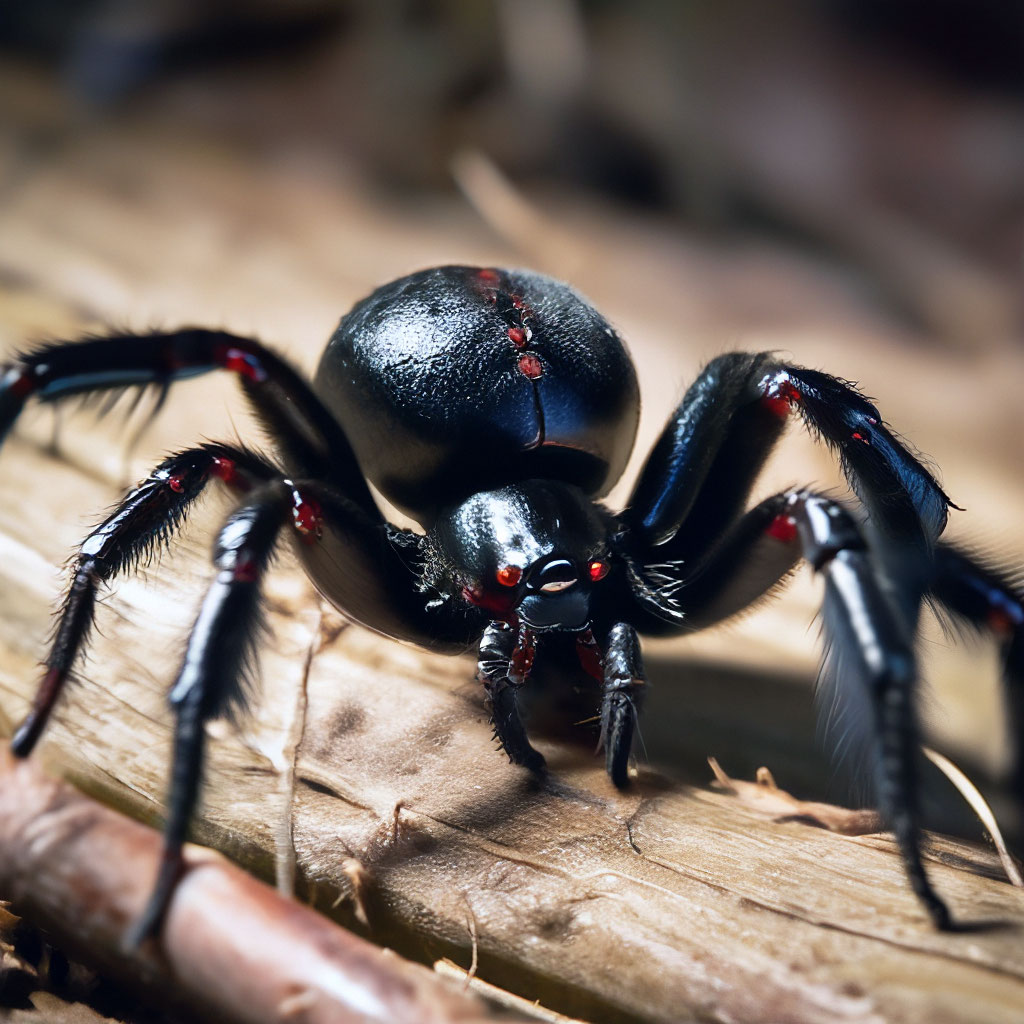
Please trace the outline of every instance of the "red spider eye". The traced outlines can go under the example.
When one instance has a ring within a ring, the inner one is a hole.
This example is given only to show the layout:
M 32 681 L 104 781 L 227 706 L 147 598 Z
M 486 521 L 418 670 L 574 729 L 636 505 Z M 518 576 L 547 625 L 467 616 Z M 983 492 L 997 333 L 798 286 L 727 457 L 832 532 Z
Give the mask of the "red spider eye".
M 509 565 L 499 568 L 496 573 L 497 582 L 502 585 L 508 587 L 513 587 L 517 585 L 522 577 L 522 570 L 516 566 Z
M 609 571 L 609 565 L 605 562 L 598 560 L 594 560 L 589 563 L 588 568 L 589 575 L 592 581 L 599 581 L 606 577 Z

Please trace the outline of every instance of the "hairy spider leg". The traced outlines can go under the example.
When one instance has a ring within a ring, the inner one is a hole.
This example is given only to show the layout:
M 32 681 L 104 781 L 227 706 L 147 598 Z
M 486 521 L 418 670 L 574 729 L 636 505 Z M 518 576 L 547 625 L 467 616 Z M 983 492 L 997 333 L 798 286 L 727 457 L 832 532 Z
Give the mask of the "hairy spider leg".
M 639 637 L 633 626 L 626 623 L 616 623 L 609 632 L 604 655 L 604 673 L 602 693 L 600 746 L 605 752 L 607 773 L 615 785 L 621 788 L 627 784 L 629 759 L 638 716 L 646 686 Z
M 226 520 L 214 545 L 213 561 L 218 574 L 207 591 L 190 635 L 181 669 L 168 697 L 175 714 L 174 745 L 163 853 L 156 883 L 146 908 L 131 929 L 125 941 L 134 946 L 158 930 L 183 866 L 182 850 L 199 794 L 205 754 L 205 723 L 244 703 L 244 680 L 251 669 L 261 618 L 261 584 L 281 531 L 289 521 L 300 536 L 315 536 L 319 526 L 319 500 L 314 496 L 315 484 L 279 478 L 258 486 Z
M 842 506 L 827 497 L 797 493 L 790 511 L 796 522 L 803 554 L 825 581 L 824 624 L 828 652 L 819 681 L 819 707 L 827 710 L 831 704 L 839 708 L 838 725 L 847 730 L 851 747 L 864 750 L 873 764 L 877 805 L 895 835 L 911 886 L 939 929 L 954 927 L 948 908 L 930 884 L 921 859 L 918 770 L 920 747 L 916 708 L 917 672 L 914 644 L 916 621 L 907 621 L 876 568 L 857 522 Z
M 822 373 L 782 363 L 771 353 L 731 353 L 711 361 L 688 391 L 650 455 L 622 518 L 628 529 L 626 565 L 636 612 L 629 618 L 641 633 L 676 634 L 708 626 L 746 607 L 781 584 L 802 554 L 826 579 L 825 620 L 832 647 L 821 679 L 837 701 L 852 710 L 844 724 L 875 767 L 878 801 L 896 833 L 911 884 L 939 927 L 949 927 L 949 913 L 930 887 L 921 864 L 917 826 L 916 723 L 913 701 L 916 671 L 912 647 L 921 600 L 933 581 L 934 545 L 944 526 L 950 501 L 933 477 L 883 423 L 879 411 L 848 383 Z M 884 585 L 869 555 L 860 527 L 834 500 L 798 492 L 777 495 L 741 515 L 753 484 L 792 410 L 839 455 L 846 476 L 868 510 L 877 555 L 886 572 Z
M 1014 571 L 1001 566 L 995 561 L 941 542 L 935 552 L 935 575 L 930 595 L 939 612 L 948 612 L 952 617 L 952 625 L 962 628 L 967 627 L 991 633 L 1001 646 L 1003 655 L 1003 679 L 1015 750 L 1011 781 L 1017 799 L 1024 804 L 1024 578 L 1020 570 Z
M 819 681 L 819 710 L 830 733 L 842 732 L 842 742 L 853 756 L 873 768 L 877 803 L 897 839 L 910 884 L 940 929 L 953 926 L 948 910 L 929 882 L 921 858 L 918 803 L 918 731 L 915 704 L 917 673 L 913 644 L 915 623 L 908 621 L 888 591 L 859 525 L 849 511 L 831 497 L 804 490 L 793 490 L 768 498 L 741 517 L 710 553 L 677 592 L 677 613 L 695 628 L 702 628 L 738 612 L 777 585 L 801 556 L 825 581 L 824 620 L 827 654 Z
M 216 559 L 221 573 L 208 596 L 191 637 L 186 664 L 172 693 L 177 719 L 165 854 L 156 890 L 131 937 L 137 942 L 157 928 L 181 866 L 181 848 L 201 780 L 204 721 L 241 701 L 241 672 L 259 611 L 256 587 L 282 522 L 291 514 L 297 536 L 325 541 L 299 547 L 318 550 L 309 562 L 329 584 L 324 594 L 346 612 L 360 608 L 360 581 L 376 599 L 356 617 L 378 631 L 431 647 L 463 647 L 483 629 L 472 615 L 434 608 L 416 585 L 419 542 L 414 535 L 389 528 L 378 510 L 344 432 L 304 379 L 282 359 L 256 341 L 218 331 L 186 329 L 169 333 L 127 334 L 47 344 L 0 369 L 0 442 L 31 397 L 47 402 L 94 391 L 153 385 L 165 390 L 171 382 L 219 369 L 233 371 L 292 475 L 318 478 L 331 484 L 321 495 L 334 527 L 324 532 L 320 507 L 311 493 L 309 501 L 275 468 L 249 453 L 214 445 L 185 452 L 161 464 L 83 544 L 47 665 L 48 670 L 31 711 L 14 740 L 15 752 L 25 757 L 37 739 L 90 630 L 98 584 L 144 557 L 177 526 L 209 477 L 216 474 L 242 492 L 276 478 L 269 492 L 261 491 L 231 518 L 222 532 Z M 243 543 L 252 538 L 251 558 Z
M 78 394 L 152 385 L 166 390 L 170 383 L 218 370 L 228 370 L 235 375 L 259 418 L 268 427 L 288 472 L 294 476 L 332 480 L 344 489 L 349 498 L 368 510 L 376 507 L 344 432 L 304 378 L 280 357 L 256 340 L 221 331 L 186 327 L 177 331 L 124 334 L 48 343 L 17 358 L 0 371 L 0 443 L 30 398 L 48 402 Z
M 767 499 L 743 516 L 701 561 L 672 573 L 671 567 L 660 568 L 657 587 L 642 578 L 636 595 L 654 620 L 651 631 L 664 631 L 657 618 L 664 615 L 657 601 L 667 588 L 677 599 L 672 611 L 693 630 L 706 628 L 739 613 L 778 589 L 800 557 L 793 544 L 777 543 L 794 535 L 796 527 L 786 512 L 786 492 Z M 940 540 L 934 551 L 933 573 L 925 595 L 943 621 L 959 631 L 966 629 L 989 633 L 1001 647 L 1003 658 L 1003 681 L 1015 750 L 1010 782 L 1018 800 L 1024 802 L 1024 592 L 1020 574 L 993 561 Z
M 210 444 L 178 453 L 160 463 L 81 544 L 45 663 L 46 671 L 29 712 L 12 739 L 12 752 L 19 757 L 28 757 L 43 730 L 75 664 L 86 645 L 93 622 L 97 589 L 125 570 L 131 570 L 165 544 L 183 524 L 190 506 L 199 497 L 210 479 L 217 477 L 241 494 L 257 484 L 282 474 L 256 454 L 225 445 Z
M 753 484 L 786 427 L 786 420 L 772 404 L 761 401 L 755 384 L 767 374 L 773 362 L 772 354 L 730 353 L 715 359 L 703 369 L 677 406 L 648 457 L 622 516 L 634 537 L 646 548 L 656 548 L 657 560 L 685 558 L 706 551 L 744 507 Z M 682 522 L 688 523 L 685 535 L 679 532 Z
M 704 629 L 723 621 L 774 595 L 788 579 L 801 557 L 798 547 L 777 540 L 793 540 L 797 527 L 786 515 L 788 495 L 785 491 L 766 499 L 724 527 L 726 532 L 716 538 L 708 549 L 688 559 L 661 560 L 660 548 L 651 557 L 659 561 L 646 563 L 630 559 L 628 567 L 632 599 L 637 609 L 631 619 L 643 635 L 675 635 Z
M 910 542 L 927 551 L 943 530 L 950 501 L 929 472 L 883 423 L 880 412 L 850 384 L 821 372 L 781 363 L 773 353 L 729 353 L 710 361 L 687 392 L 649 456 L 623 516 L 632 533 L 664 560 L 700 557 L 742 511 L 752 485 L 781 433 L 791 409 L 838 454 L 846 476 L 881 531 L 903 544 Z
M 412 643 L 426 649 L 448 653 L 463 653 L 478 641 L 488 620 L 483 612 L 460 601 L 436 599 L 421 583 L 425 557 L 423 535 L 394 527 L 386 521 L 375 507 L 370 513 L 331 486 L 321 485 L 316 493 L 324 514 L 321 533 L 316 544 L 297 544 L 294 548 L 308 576 L 321 595 L 349 618 L 382 635 Z
M 334 600 L 344 612 L 361 604 L 353 597 L 364 597 L 372 612 L 359 617 L 380 631 L 429 645 L 424 597 L 414 587 L 415 576 L 403 562 L 380 517 L 367 514 L 361 507 L 319 482 L 277 478 L 253 491 L 222 527 L 213 552 L 218 575 L 209 588 L 190 636 L 183 666 L 168 698 L 176 714 L 174 750 L 164 853 L 155 889 L 143 914 L 130 931 L 129 941 L 137 943 L 158 929 L 182 867 L 182 849 L 198 796 L 205 750 L 204 723 L 244 701 L 242 682 L 249 668 L 260 619 L 260 585 L 283 526 L 290 520 L 298 554 L 308 556 L 313 567 L 331 566 Z M 466 644 L 467 635 L 479 635 L 478 626 L 467 632 L 466 617 L 441 611 L 432 620 L 443 643 L 446 628 L 450 643 Z M 342 578 L 353 589 L 339 595 Z M 391 605 L 383 598 L 390 592 Z
M 480 641 L 477 678 L 483 683 L 490 705 L 495 737 L 512 762 L 526 767 L 535 772 L 540 772 L 544 767 L 544 758 L 530 743 L 518 708 L 518 692 L 529 676 L 535 641 L 529 629 L 517 629 L 504 622 L 491 622 L 487 626 Z

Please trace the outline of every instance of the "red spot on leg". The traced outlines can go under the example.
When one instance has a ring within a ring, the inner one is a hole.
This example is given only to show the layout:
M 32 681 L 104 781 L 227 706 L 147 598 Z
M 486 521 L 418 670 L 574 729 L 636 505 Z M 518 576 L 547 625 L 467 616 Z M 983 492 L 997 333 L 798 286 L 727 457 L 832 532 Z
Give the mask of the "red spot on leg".
M 763 406 L 781 419 L 786 419 L 793 405 L 800 402 L 802 396 L 797 388 L 786 378 L 773 380 L 766 388 L 761 401 Z
M 532 353 L 525 353 L 519 357 L 517 364 L 519 370 L 523 375 L 532 380 L 537 379 L 542 376 L 543 370 L 543 366 L 539 357 Z
M 517 644 L 511 655 L 509 677 L 512 682 L 520 684 L 524 682 L 529 675 L 534 660 L 536 645 L 535 637 L 533 631 L 523 626 L 519 632 Z
M 603 681 L 604 675 L 603 661 L 600 650 L 591 631 L 588 630 L 576 637 L 576 650 L 578 661 L 585 672 L 593 678 L 599 681 Z
M 35 390 L 37 383 L 32 372 L 18 367 L 11 367 L 0 381 L 0 390 L 6 390 L 18 398 L 25 398 Z
M 225 369 L 237 373 L 253 382 L 258 383 L 265 381 L 268 375 L 258 357 L 237 347 L 226 347 L 220 346 L 215 353 L 217 360 Z
M 854 431 L 851 435 L 851 439 L 861 442 L 865 444 L 870 444 L 870 439 L 860 432 Z
M 992 632 L 1001 638 L 1008 638 L 1013 632 L 1014 624 L 1011 617 L 1004 608 L 997 607 L 993 607 L 988 611 L 987 618 L 987 625 Z
M 234 568 L 233 577 L 236 582 L 253 583 L 257 582 L 259 577 L 259 569 L 255 560 L 240 554 Z
M 323 513 L 319 503 L 312 499 L 304 498 L 296 494 L 296 499 L 292 511 L 293 525 L 307 543 L 311 543 L 318 539 L 322 536 Z
M 184 483 L 185 475 L 181 473 L 170 475 L 167 481 L 168 485 L 173 492 L 177 493 L 182 493 L 184 490 Z
M 766 530 L 766 534 L 784 543 L 792 543 L 796 538 L 798 533 L 796 520 L 791 516 L 783 514 L 775 517 Z
M 211 474 L 217 477 L 230 486 L 235 486 L 239 484 L 240 479 L 235 462 L 228 458 L 220 456 L 214 458 L 211 468 Z

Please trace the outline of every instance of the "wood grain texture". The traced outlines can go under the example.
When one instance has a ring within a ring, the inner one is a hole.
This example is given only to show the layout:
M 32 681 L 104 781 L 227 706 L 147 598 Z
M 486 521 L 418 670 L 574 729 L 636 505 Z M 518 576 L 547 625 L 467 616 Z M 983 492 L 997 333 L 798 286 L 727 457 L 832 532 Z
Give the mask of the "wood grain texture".
M 159 835 L 46 776 L 30 761 L 18 761 L 2 750 L 0 762 L 0 887 L 54 942 L 99 966 L 183 1019 L 258 1024 L 297 1020 L 310 1024 L 479 1024 L 496 1019 L 482 1002 L 427 969 L 391 955 L 276 892 L 208 850 L 187 847 L 185 869 L 167 912 L 160 945 L 149 941 L 137 948 L 125 948 L 124 933 L 144 907 L 162 853 Z M 499 1019 L 525 1021 L 502 1013 Z

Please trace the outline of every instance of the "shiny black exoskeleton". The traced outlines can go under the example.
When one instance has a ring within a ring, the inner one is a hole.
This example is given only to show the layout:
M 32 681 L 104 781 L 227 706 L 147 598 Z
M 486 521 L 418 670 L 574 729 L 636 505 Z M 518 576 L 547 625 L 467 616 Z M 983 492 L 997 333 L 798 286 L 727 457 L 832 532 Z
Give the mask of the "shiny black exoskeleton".
M 615 514 L 597 501 L 624 471 L 635 437 L 640 402 L 632 363 L 613 328 L 569 287 L 539 274 L 487 268 L 441 267 L 414 274 L 380 288 L 346 315 L 328 345 L 312 385 L 273 352 L 253 340 L 203 328 L 55 343 L 19 357 L 0 372 L 0 439 L 31 396 L 47 402 L 81 392 L 170 382 L 220 368 L 233 372 L 275 444 L 274 460 L 237 446 L 208 443 L 167 458 L 82 542 L 34 706 L 12 741 L 16 755 L 29 754 L 85 644 L 98 588 L 166 540 L 213 477 L 238 494 L 238 505 L 220 532 L 213 555 L 218 574 L 201 606 L 170 701 L 177 719 L 164 866 L 136 939 L 156 928 L 181 867 L 181 849 L 200 785 L 205 721 L 242 701 L 241 677 L 252 652 L 261 579 L 281 533 L 288 534 L 319 591 L 348 616 L 383 634 L 437 650 L 461 651 L 474 644 L 498 739 L 513 762 L 543 770 L 521 721 L 516 697 L 548 642 L 569 640 L 601 693 L 601 741 L 612 781 L 626 785 L 634 728 L 645 685 L 638 634 L 677 634 L 712 626 L 772 591 L 803 557 L 823 576 L 829 651 L 822 678 L 840 729 L 873 767 L 878 802 L 897 836 L 911 883 L 939 927 L 950 925 L 948 911 L 927 880 L 919 848 L 914 636 L 920 601 L 930 599 L 969 624 L 991 627 L 1004 643 L 1016 725 L 1024 721 L 1024 599 L 1008 575 L 938 541 L 950 502 L 932 476 L 888 429 L 875 407 L 842 379 L 782 362 L 772 353 L 731 353 L 711 361 L 688 390 L 647 460 L 625 510 Z M 794 488 L 746 508 L 751 486 L 793 412 L 836 452 L 862 505 L 852 510 L 827 495 Z M 420 523 L 424 531 L 397 530 L 383 518 L 366 481 Z

